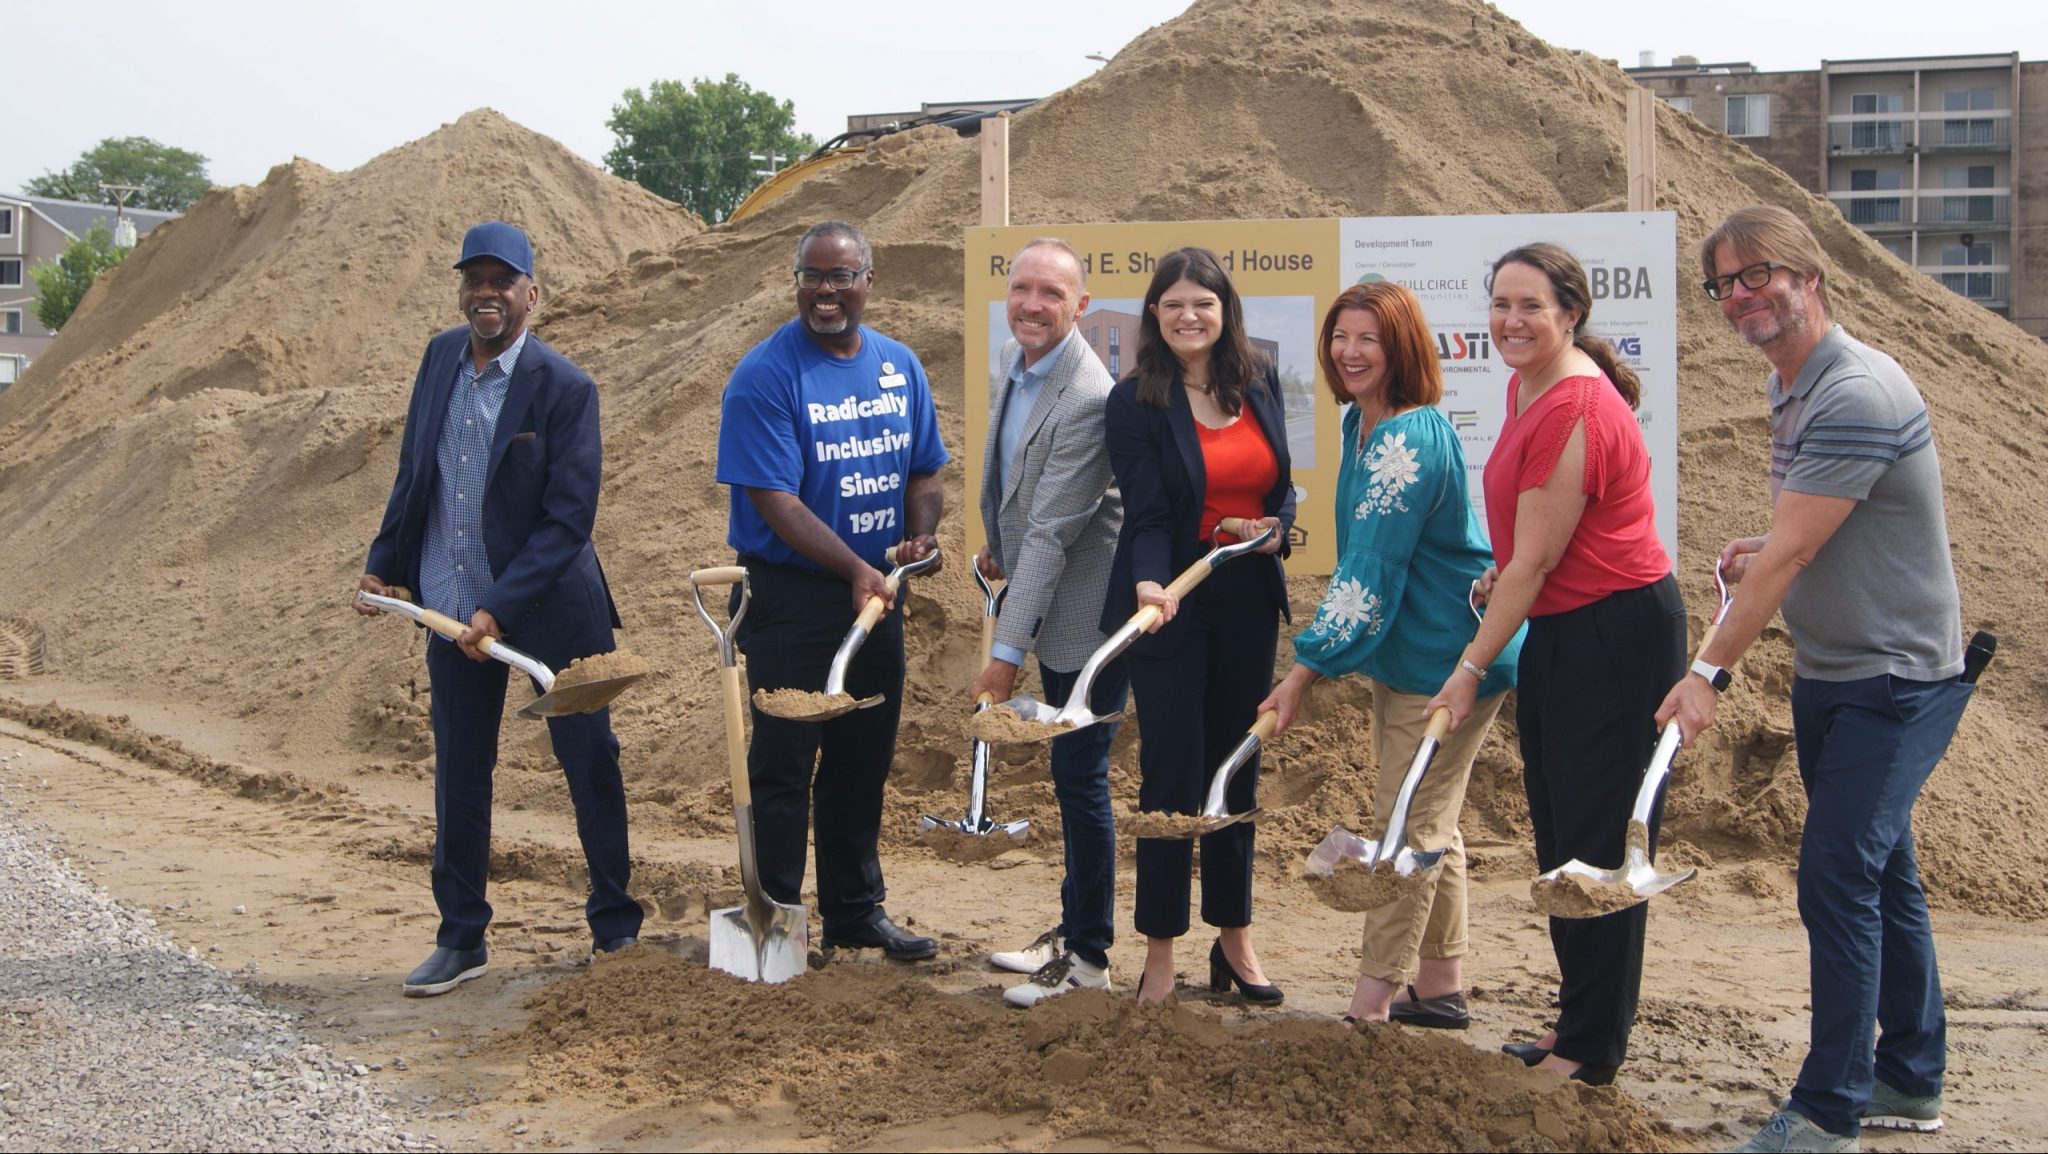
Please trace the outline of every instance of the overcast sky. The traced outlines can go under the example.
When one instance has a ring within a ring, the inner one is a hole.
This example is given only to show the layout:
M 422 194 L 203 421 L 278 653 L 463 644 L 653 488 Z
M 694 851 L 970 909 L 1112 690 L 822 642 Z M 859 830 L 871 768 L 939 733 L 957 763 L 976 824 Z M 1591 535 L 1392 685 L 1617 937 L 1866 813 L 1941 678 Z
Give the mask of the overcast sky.
M 859 3 L 597 0 L 566 4 L 513 0 L 471 6 L 420 0 L 362 0 L 320 8 L 237 0 L 186 0 L 177 4 L 98 0 L 92 4 L 9 3 L 0 19 L 8 86 L 19 97 L 0 139 L 0 190 L 15 191 L 27 177 L 62 168 L 103 137 L 138 135 L 201 152 L 217 184 L 253 183 L 296 154 L 340 171 L 433 130 L 477 106 L 491 106 L 598 163 L 613 141 L 604 124 L 622 91 L 654 81 L 736 73 L 754 87 L 795 102 L 799 128 L 823 139 L 842 131 L 848 114 L 915 109 L 922 102 L 1044 96 L 1100 67 L 1087 54 L 1113 55 L 1144 29 L 1184 11 L 1187 0 L 1046 0 L 1013 6 L 898 0 Z M 1766 6 L 1662 5 L 1633 0 L 1503 0 L 1502 9 L 1549 42 L 1634 64 L 1640 51 L 1693 54 L 1708 62 L 1747 60 L 1766 70 L 1809 69 L 1825 59 L 2016 51 L 2029 60 L 2048 58 L 2048 25 L 2038 0 L 1972 0 L 1967 19 L 1936 19 L 1925 0 L 1822 0 Z

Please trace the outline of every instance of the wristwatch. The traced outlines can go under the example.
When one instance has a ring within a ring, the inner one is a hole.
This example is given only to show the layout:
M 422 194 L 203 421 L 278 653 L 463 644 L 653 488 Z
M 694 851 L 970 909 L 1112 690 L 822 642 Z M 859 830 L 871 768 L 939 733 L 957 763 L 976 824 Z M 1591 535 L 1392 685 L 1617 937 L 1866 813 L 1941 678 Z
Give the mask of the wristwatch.
M 1732 682 L 1731 674 L 1724 668 L 1710 664 L 1703 660 L 1695 659 L 1689 670 L 1705 679 L 1717 693 L 1724 692 Z

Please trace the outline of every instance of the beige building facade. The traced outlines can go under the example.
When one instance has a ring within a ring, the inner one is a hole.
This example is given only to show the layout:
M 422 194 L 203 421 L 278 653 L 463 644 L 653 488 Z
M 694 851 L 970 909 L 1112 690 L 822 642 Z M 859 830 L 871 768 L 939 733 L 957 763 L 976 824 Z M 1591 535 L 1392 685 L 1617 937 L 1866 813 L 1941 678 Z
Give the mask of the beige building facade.
M 2038 337 L 2048 337 L 2048 62 L 2022 62 L 2016 53 L 2001 54 L 1825 61 L 1814 71 L 1761 73 L 1745 63 L 1702 64 L 1688 57 L 1626 70 L 1641 84 L 1668 102 L 1738 139 L 1830 202 L 1895 256 Z

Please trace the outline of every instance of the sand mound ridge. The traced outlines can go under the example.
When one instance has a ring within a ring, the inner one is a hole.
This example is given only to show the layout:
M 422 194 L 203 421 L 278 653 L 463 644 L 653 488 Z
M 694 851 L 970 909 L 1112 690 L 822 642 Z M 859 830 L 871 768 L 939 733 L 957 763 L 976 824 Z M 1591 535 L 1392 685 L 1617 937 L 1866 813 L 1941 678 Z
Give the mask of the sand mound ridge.
M 1081 990 L 1019 1015 L 992 996 L 939 997 L 927 981 L 882 966 L 836 965 L 780 986 L 749 985 L 662 951 L 641 948 L 608 959 L 535 995 L 526 1034 L 501 1044 L 517 1054 L 531 1054 L 523 1088 L 542 1094 L 572 1090 L 609 1096 L 622 1109 L 714 1102 L 744 1110 L 775 1096 L 794 1101 L 802 1124 L 837 1149 L 861 1146 L 885 1130 L 978 1113 L 1048 1115 L 1059 1138 L 1166 1148 L 1189 1146 L 1255 1150 L 1676 1149 L 1634 1102 L 1619 1093 L 1568 1083 L 1456 1040 L 1376 1026 L 1353 1032 L 1329 1021 L 1292 1019 L 1242 1029 L 1186 1008 L 1139 1009 L 1130 999 Z

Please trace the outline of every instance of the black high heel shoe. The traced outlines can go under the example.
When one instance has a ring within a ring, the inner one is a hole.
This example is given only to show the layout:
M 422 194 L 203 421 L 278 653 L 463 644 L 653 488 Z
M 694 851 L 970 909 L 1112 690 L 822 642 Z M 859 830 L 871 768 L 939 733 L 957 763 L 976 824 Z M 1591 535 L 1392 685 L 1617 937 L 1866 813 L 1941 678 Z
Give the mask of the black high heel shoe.
M 1527 1067 L 1535 1067 L 1551 1054 L 1551 1050 L 1532 1043 L 1506 1043 L 1501 1046 L 1502 1052 L 1518 1059 Z
M 1576 1081 L 1595 1086 L 1605 1086 L 1613 1083 L 1618 1073 L 1618 1066 L 1588 1064 L 1582 1063 L 1580 1067 L 1568 1076 L 1568 1080 Z
M 1209 957 L 1210 965 L 1210 989 L 1215 992 L 1228 992 L 1233 984 L 1248 1003 L 1264 1006 L 1277 1006 L 1283 1002 L 1285 995 L 1276 985 L 1250 983 L 1237 973 L 1224 954 L 1219 938 L 1213 942 Z

